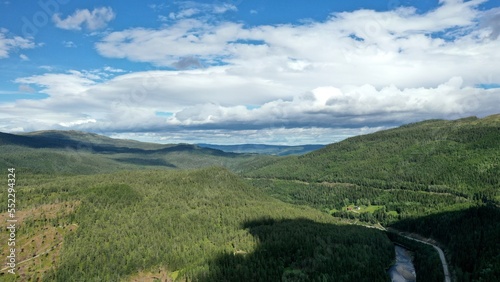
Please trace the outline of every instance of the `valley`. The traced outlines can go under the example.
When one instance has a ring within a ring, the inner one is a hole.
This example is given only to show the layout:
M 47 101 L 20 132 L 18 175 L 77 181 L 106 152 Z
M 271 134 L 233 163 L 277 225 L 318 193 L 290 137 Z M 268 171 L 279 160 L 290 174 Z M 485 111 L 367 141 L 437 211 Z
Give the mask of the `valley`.
M 269 155 L 281 156 L 296 155 L 300 155 L 304 154 L 320 149 L 324 147 L 324 145 L 307 145 L 293 146 L 277 145 L 255 144 L 224 145 L 202 144 L 196 144 L 199 146 L 205 148 L 209 148 L 216 149 L 227 152 L 240 153 L 262 154 Z
M 157 144 L 115 139 L 93 134 L 70 131 L 47 131 L 20 135 L 0 134 L 0 168 L 16 168 L 17 215 L 20 228 L 16 234 L 19 247 L 17 275 L 0 275 L 1 281 L 142 281 L 239 281 L 244 276 L 246 281 L 389 281 L 388 270 L 394 262 L 394 242 L 411 249 L 418 281 L 443 281 L 448 276 L 454 281 L 495 281 L 500 275 L 500 114 L 483 118 L 425 121 L 367 135 L 356 136 L 302 155 L 282 156 L 229 152 L 187 144 Z M 434 240 L 443 250 L 449 265 L 449 276 L 443 272 L 439 253 L 431 246 L 411 240 L 384 228 L 413 233 Z M 5 204 L 0 209 L 2 222 L 9 216 Z M 6 257 L 8 248 L 2 244 L 1 257 Z M 5 242 L 9 233 L 1 232 L 0 242 Z M 0 198 L 7 199 L 6 190 L 1 190 Z

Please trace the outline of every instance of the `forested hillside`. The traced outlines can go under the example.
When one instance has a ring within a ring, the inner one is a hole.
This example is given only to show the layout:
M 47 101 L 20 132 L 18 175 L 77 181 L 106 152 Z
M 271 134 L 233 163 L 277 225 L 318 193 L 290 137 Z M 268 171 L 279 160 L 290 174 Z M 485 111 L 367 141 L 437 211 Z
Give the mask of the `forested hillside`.
M 487 201 L 500 200 L 498 192 L 500 185 L 500 114 L 481 119 L 469 118 L 452 121 L 432 120 L 406 125 L 398 128 L 350 138 L 344 141 L 330 145 L 325 148 L 302 156 L 280 159 L 271 164 L 249 171 L 244 175 L 255 178 L 274 178 L 312 182 L 350 183 L 368 187 L 384 189 L 399 189 L 445 193 Z
M 242 278 L 248 281 L 388 281 L 386 270 L 390 265 L 394 255 L 392 244 L 382 231 L 340 224 L 335 218 L 311 208 L 294 206 L 272 198 L 244 182 L 237 176 L 222 168 L 207 168 L 202 170 L 182 171 L 152 170 L 83 176 L 48 177 L 31 175 L 28 180 L 19 170 L 17 185 L 20 211 L 29 211 L 19 224 L 18 243 L 24 247 L 19 254 L 20 259 L 35 258 L 21 265 L 18 276 L 3 276 L 8 281 L 21 280 L 28 281 L 40 278 L 44 281 L 123 281 L 134 279 L 153 280 L 158 277 L 194 281 L 236 281 Z M 2 232 L 0 240 L 6 241 L 7 232 Z M 7 198 L 3 190 L 0 197 Z M 7 252 L 3 245 L 2 256 Z
M 438 120 L 425 121 L 367 135 L 354 137 L 303 156 L 282 158 L 269 161 L 261 167 L 251 166 L 245 174 L 248 182 L 269 194 L 286 202 L 311 206 L 331 214 L 336 217 L 394 226 L 398 229 L 416 233 L 433 238 L 443 244 L 450 258 L 454 277 L 459 281 L 495 281 L 500 279 L 500 268 L 498 263 L 500 227 L 498 221 L 500 196 L 500 114 L 479 119 L 469 118 L 452 121 Z

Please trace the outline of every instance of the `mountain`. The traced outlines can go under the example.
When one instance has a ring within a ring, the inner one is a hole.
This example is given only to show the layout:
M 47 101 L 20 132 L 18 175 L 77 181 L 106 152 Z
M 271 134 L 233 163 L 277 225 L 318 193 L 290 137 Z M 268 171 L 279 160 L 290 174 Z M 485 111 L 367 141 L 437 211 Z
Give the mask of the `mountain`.
M 70 130 L 71 131 L 49 130 L 46 131 L 38 131 L 22 134 L 21 136 L 33 137 L 39 140 L 44 140 L 47 142 L 51 142 L 55 143 L 62 142 L 66 145 L 70 145 L 76 142 L 80 143 L 81 145 L 90 144 L 94 146 L 105 146 L 129 148 L 148 150 L 156 150 L 173 146 L 168 144 L 168 145 L 143 142 L 132 140 L 117 139 L 92 133 Z
M 107 153 L 149 153 L 163 151 L 181 146 L 181 148 L 195 148 L 195 146 L 186 144 L 181 145 L 161 144 L 148 143 L 130 140 L 115 139 L 91 133 L 75 131 L 57 131 L 41 131 L 28 133 L 19 135 L 4 133 L 0 133 L 0 145 L 12 145 L 39 149 L 43 148 L 48 149 L 68 149 L 83 150 Z
M 199 146 L 204 148 L 208 148 L 217 149 L 225 152 L 242 153 L 248 153 L 263 154 L 281 156 L 296 155 L 300 155 L 308 153 L 325 147 L 325 145 L 300 145 L 296 146 L 276 145 L 254 144 L 225 145 L 201 144 L 196 144 Z
M 276 160 L 264 166 L 246 171 L 246 176 L 257 178 L 274 178 L 296 180 L 311 182 L 349 183 L 385 189 L 401 189 L 445 193 L 471 198 L 482 198 L 490 200 L 500 200 L 497 189 L 500 185 L 500 114 L 479 119 L 474 117 L 451 121 L 441 120 L 424 121 L 366 135 L 353 137 L 340 142 L 329 145 L 324 148 L 302 156 L 295 156 Z
M 224 166 L 235 169 L 241 162 L 253 160 L 259 156 L 230 153 L 215 149 L 201 147 L 188 144 L 161 144 L 147 143 L 130 140 L 115 139 L 91 133 L 72 131 L 41 131 L 20 135 L 0 133 L 0 165 L 7 167 L 15 167 L 26 172 L 37 173 L 82 174 L 111 172 L 126 169 L 163 168 L 196 168 L 214 165 Z

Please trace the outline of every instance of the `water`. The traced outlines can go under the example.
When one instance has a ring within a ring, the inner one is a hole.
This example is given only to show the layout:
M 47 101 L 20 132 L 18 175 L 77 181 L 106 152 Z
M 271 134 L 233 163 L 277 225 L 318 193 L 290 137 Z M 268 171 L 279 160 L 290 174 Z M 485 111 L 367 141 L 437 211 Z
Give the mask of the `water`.
M 396 263 L 390 268 L 388 272 L 391 278 L 391 281 L 396 282 L 416 282 L 416 278 L 415 269 L 413 264 L 411 260 L 411 257 L 408 251 L 402 247 L 395 245 L 396 259 Z

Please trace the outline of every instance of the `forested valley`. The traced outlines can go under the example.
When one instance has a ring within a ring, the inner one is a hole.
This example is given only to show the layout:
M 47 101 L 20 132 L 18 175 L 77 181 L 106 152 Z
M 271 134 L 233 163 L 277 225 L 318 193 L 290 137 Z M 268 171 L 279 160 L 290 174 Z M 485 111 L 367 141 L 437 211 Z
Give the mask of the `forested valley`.
M 17 214 L 20 226 L 17 233 L 18 269 L 16 276 L 2 272 L 1 281 L 389 281 L 387 271 L 394 261 L 394 242 L 404 245 L 413 252 L 418 281 L 444 281 L 441 265 L 433 248 L 384 231 L 386 227 L 432 239 L 445 250 L 454 281 L 499 281 L 500 274 L 500 114 L 480 119 L 470 118 L 452 121 L 432 120 L 351 138 L 305 155 L 281 157 L 230 153 L 188 145 L 161 145 L 114 139 L 75 132 L 45 132 L 20 136 L 0 134 L 0 163 L 7 175 L 7 168 L 16 167 Z M 8 216 L 6 205 L 1 205 L 0 216 L 4 222 Z M 6 244 L 1 247 L 1 256 L 6 257 L 9 251 Z M 7 242 L 8 232 L 1 232 L 0 241 Z M 0 192 L 0 197 L 7 198 L 5 189 Z
M 192 281 L 233 281 L 244 276 L 246 281 L 325 281 L 349 281 L 354 277 L 360 281 L 387 281 L 385 270 L 392 263 L 393 249 L 391 242 L 382 231 L 343 224 L 333 217 L 309 207 L 287 204 L 273 198 L 246 184 L 237 176 L 223 168 L 209 168 L 192 171 L 175 171 L 153 170 L 84 176 L 73 176 L 51 179 L 37 178 L 32 174 L 30 182 L 19 184 L 19 198 L 24 198 L 22 208 L 35 207 L 34 211 L 41 210 L 47 205 L 58 203 L 75 206 L 74 212 L 57 214 L 45 212 L 25 218 L 17 238 L 27 247 L 40 231 L 46 240 L 57 244 L 58 238 L 44 235 L 45 230 L 55 229 L 66 234 L 62 246 L 58 247 L 59 256 L 53 264 L 44 256 L 36 263 L 22 265 L 20 280 L 67 281 L 117 281 L 148 277 L 160 277 L 163 272 L 172 278 L 180 278 Z M 19 256 L 31 256 L 38 250 L 26 248 Z M 3 275 L 5 279 L 16 280 L 13 276 Z
M 498 223 L 500 196 L 500 114 L 479 119 L 474 117 L 451 121 L 429 120 L 367 135 L 354 137 L 303 156 L 291 157 L 273 160 L 260 167 L 254 166 L 244 174 L 249 182 L 277 198 L 290 203 L 312 206 L 336 217 L 373 224 L 377 223 L 430 237 L 443 244 L 451 261 L 455 280 L 460 281 L 494 281 L 500 279 L 500 266 L 498 262 L 500 250 L 500 227 Z

